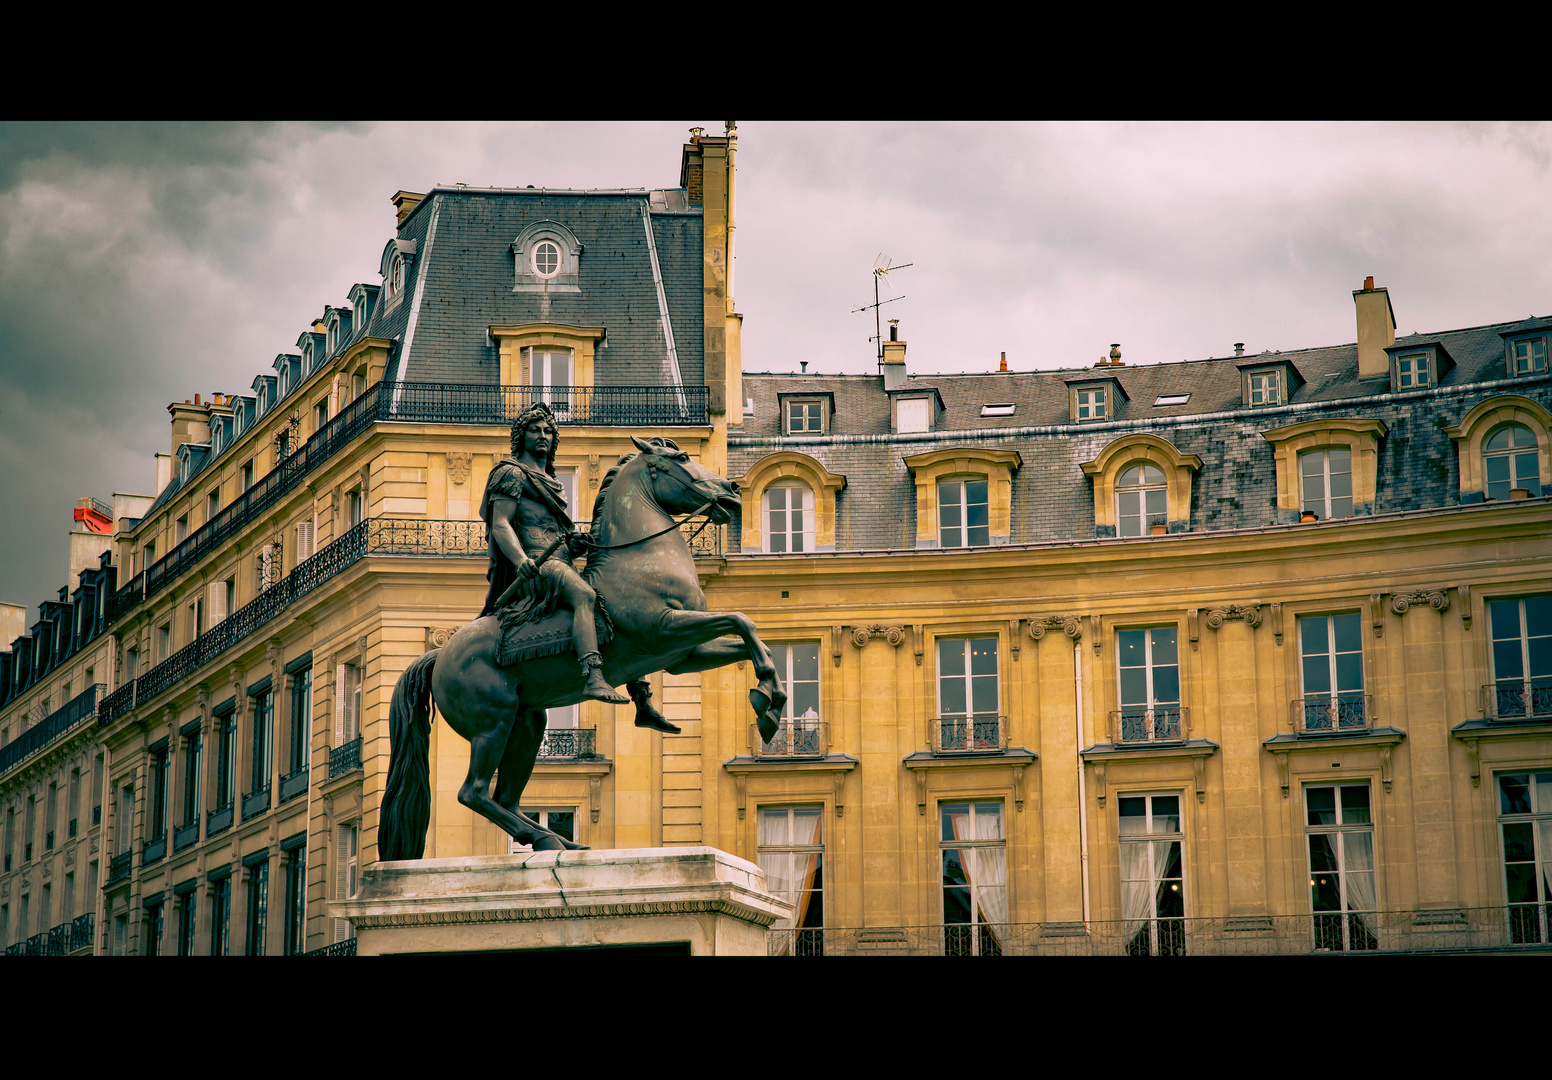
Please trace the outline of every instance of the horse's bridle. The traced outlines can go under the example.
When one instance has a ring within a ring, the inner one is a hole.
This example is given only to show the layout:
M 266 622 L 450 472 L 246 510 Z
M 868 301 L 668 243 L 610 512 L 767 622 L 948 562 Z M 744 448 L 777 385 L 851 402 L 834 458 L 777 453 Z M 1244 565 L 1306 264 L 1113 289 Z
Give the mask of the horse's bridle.
M 590 537 L 577 532 L 570 534 L 581 540 L 591 550 L 601 551 L 618 550 L 635 546 L 669 533 L 710 509 L 719 499 L 715 496 L 678 521 L 672 521 L 672 515 L 668 514 L 671 520 L 670 525 L 656 532 L 622 544 L 607 545 L 599 544 Z M 663 474 L 686 490 L 697 494 L 701 494 L 694 484 L 686 482 L 657 462 L 655 454 L 649 456 L 646 466 L 650 472 Z M 692 543 L 707 526 L 712 523 L 710 516 L 692 533 L 687 542 Z

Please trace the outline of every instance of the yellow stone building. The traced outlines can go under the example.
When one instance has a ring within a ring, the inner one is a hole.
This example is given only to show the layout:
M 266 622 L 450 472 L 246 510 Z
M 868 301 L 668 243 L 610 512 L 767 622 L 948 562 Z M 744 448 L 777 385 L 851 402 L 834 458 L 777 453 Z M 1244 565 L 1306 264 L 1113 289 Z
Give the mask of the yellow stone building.
M 8 952 L 54 951 L 54 929 L 84 916 L 94 952 L 164 954 L 350 952 L 353 929 L 330 912 L 375 858 L 376 817 L 388 761 L 387 703 L 402 669 L 477 613 L 487 586 L 479 496 L 517 410 L 544 399 L 562 421 L 558 468 L 581 518 L 631 436 L 665 436 L 743 487 L 742 520 L 697 539 L 697 565 L 712 609 L 745 611 L 771 645 L 790 696 L 787 722 L 769 745 L 752 732 L 750 664 L 652 682 L 675 737 L 635 728 L 630 707 L 556 709 L 525 808 L 593 848 L 709 844 L 758 863 L 799 914 L 770 939 L 775 954 L 1191 953 L 1536 948 L 1552 926 L 1552 603 L 1550 318 L 1395 339 L 1389 293 L 1370 282 L 1354 293 L 1357 344 L 1170 364 L 1125 364 L 1117 346 L 1092 369 L 913 376 L 892 330 L 876 375 L 744 374 L 731 278 L 736 132 L 686 143 L 677 188 L 597 192 L 453 187 L 395 195 L 398 222 L 372 284 L 316 319 L 247 394 L 177 402 L 152 496 L 120 496 L 94 623 L 44 662 L 0 662 L 0 740 L 30 739 L 26 757 L 0 749 L 0 803 L 30 838 L 29 802 L 80 768 L 103 819 L 70 848 L 103 864 L 80 901 L 39 916 L 39 856 L 8 863 L 0 882 Z M 468 745 L 433 722 L 430 857 L 508 852 L 510 839 L 457 802 Z M 95 721 L 35 729 L 36 701 L 93 678 Z

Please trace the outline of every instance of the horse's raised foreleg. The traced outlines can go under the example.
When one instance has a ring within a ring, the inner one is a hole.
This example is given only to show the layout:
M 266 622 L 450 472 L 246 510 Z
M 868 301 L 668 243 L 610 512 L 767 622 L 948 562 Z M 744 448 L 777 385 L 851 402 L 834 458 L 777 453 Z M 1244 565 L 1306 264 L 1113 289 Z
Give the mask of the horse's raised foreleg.
M 667 670 L 675 674 L 712 669 L 747 657 L 752 664 L 759 683 L 749 693 L 762 737 L 768 741 L 775 735 L 787 697 L 776 672 L 771 652 L 760 638 L 752 620 L 739 612 L 719 613 L 675 610 L 667 613 L 661 624 L 666 639 L 689 639 L 696 642 L 687 660 Z M 737 643 L 715 640 L 733 635 L 739 639 Z
M 545 710 L 528 710 L 520 713 L 514 723 L 498 770 L 495 797 L 496 802 L 531 828 L 529 837 L 516 837 L 521 842 L 530 844 L 537 850 L 587 849 L 585 845 L 572 842 L 539 825 L 521 811 L 521 797 L 534 767 L 546 725 Z

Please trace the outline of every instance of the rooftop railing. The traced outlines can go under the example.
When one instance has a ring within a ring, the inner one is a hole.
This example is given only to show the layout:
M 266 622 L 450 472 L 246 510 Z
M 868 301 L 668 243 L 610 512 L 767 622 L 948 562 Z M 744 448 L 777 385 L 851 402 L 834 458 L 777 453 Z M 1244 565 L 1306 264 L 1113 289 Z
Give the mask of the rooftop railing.
M 1533 720 L 1552 720 L 1552 676 L 1517 680 L 1502 680 L 1480 687 L 1481 708 L 1484 716 L 1489 720 L 1503 722 L 1515 722 Z

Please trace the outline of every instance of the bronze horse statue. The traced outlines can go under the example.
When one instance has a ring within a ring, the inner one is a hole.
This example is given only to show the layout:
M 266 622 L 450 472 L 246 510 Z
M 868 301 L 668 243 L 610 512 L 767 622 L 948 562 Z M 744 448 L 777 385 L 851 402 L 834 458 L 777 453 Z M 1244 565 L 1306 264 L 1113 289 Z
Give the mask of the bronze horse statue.
M 604 674 L 611 687 L 662 670 L 677 674 L 709 670 L 748 658 L 759 682 L 749 695 L 763 739 L 773 738 L 786 700 L 770 652 L 747 615 L 708 612 L 689 546 L 672 515 L 706 513 L 713 523 L 726 524 L 740 503 L 737 485 L 712 473 L 664 440 L 631 438 L 640 452 L 620 466 L 593 521 L 585 579 L 607 603 L 615 634 L 602 648 Z M 382 861 L 423 858 L 430 816 L 429 743 L 431 701 L 454 731 L 470 743 L 470 766 L 457 799 L 536 851 L 581 848 L 520 813 L 521 796 L 534 767 L 546 725 L 546 709 L 581 702 L 584 682 L 574 655 L 562 652 L 503 667 L 496 663 L 500 632 L 499 617 L 490 614 L 462 627 L 445 646 L 415 659 L 399 677 L 390 704 L 390 762 L 380 815 L 378 851 Z

